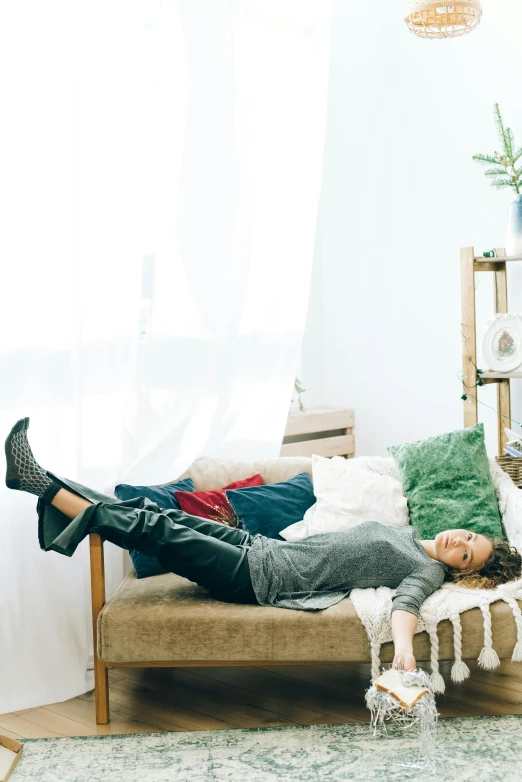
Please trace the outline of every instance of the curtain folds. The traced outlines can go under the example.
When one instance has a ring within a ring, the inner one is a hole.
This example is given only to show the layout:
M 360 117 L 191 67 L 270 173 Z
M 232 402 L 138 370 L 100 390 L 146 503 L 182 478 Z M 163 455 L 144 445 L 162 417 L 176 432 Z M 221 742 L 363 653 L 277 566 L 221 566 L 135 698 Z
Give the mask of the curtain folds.
M 322 167 L 329 58 L 329 3 L 286 0 L 66 0 L 44 4 L 34 1 L 0 9 L 0 97 L 7 121 L 0 128 L 0 197 L 2 202 L 0 344 L 0 431 L 5 435 L 16 418 L 31 415 L 29 436 L 36 458 L 48 469 L 110 494 L 116 482 L 161 483 L 177 477 L 196 457 L 261 458 L 277 455 L 287 414 L 307 308 Z M 89 689 L 90 614 L 87 542 L 72 559 L 38 550 L 34 496 L 0 489 L 0 653 L 5 676 L 0 694 L 0 714 L 64 700 Z M 122 578 L 122 552 L 106 544 L 109 597 Z

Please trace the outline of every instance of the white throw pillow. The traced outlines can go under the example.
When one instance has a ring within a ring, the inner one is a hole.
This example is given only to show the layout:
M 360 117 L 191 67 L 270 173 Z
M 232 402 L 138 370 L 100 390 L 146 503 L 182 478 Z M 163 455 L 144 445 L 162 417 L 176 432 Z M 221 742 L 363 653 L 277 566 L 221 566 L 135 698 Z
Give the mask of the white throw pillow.
M 319 533 L 343 531 L 366 521 L 375 521 L 394 526 L 403 526 L 409 523 L 407 503 L 401 482 L 390 477 L 370 471 L 357 464 L 357 459 L 345 459 L 341 457 L 326 458 L 318 455 L 312 455 L 312 466 L 314 493 L 318 501 L 308 509 L 302 521 L 293 524 L 281 531 L 280 535 L 288 541 L 294 542 Z

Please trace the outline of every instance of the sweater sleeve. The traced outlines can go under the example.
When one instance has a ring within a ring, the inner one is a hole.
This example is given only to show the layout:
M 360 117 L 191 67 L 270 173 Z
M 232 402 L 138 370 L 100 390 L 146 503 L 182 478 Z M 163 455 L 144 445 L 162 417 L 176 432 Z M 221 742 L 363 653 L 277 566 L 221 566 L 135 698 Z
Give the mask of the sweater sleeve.
M 404 610 L 413 614 L 419 616 L 421 606 L 425 599 L 440 587 L 444 580 L 444 572 L 442 568 L 432 569 L 423 568 L 412 573 L 403 580 L 396 590 L 396 593 L 392 599 L 392 612 L 395 610 Z

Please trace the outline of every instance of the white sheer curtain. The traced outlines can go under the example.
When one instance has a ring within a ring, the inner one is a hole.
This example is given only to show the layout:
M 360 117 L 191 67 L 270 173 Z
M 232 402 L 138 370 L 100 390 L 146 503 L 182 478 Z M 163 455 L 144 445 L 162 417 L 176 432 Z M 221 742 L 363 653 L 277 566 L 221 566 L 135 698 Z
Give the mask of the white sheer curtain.
M 0 428 L 3 437 L 17 417 L 31 415 L 30 440 L 39 462 L 52 470 L 109 493 L 116 482 L 161 483 L 174 478 L 199 455 L 242 458 L 277 455 L 287 412 L 306 312 L 321 176 L 328 75 L 329 4 L 306 0 L 91 0 L 35 1 L 0 7 L 0 99 L 5 120 L 0 124 L 1 271 L 0 344 Z M 0 488 L 0 654 L 4 676 L 0 697 L 0 713 L 67 699 L 89 688 L 90 612 L 86 542 L 72 559 L 38 550 L 34 497 Z M 109 595 L 122 577 L 122 552 L 107 544 Z

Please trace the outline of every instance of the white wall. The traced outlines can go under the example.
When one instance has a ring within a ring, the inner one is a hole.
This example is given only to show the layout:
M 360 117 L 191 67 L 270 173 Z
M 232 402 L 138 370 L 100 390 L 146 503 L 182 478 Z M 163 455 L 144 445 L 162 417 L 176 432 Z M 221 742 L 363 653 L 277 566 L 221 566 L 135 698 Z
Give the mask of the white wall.
M 385 455 L 387 445 L 418 439 L 462 427 L 461 385 L 456 374 L 461 368 L 459 247 L 474 246 L 478 252 L 504 244 L 511 191 L 492 189 L 472 154 L 500 149 L 493 117 L 493 104 L 498 101 L 507 124 L 513 128 L 516 145 L 522 145 L 521 54 L 522 7 L 518 0 L 483 0 L 484 16 L 477 30 L 464 37 L 447 41 L 419 40 L 409 33 L 403 21 L 403 5 L 387 0 L 334 0 L 328 123 L 313 284 L 299 370 L 306 389 L 305 404 L 349 405 L 355 409 L 356 455 Z M 484 319 L 492 313 L 492 274 L 481 273 L 477 289 L 479 344 L 482 338 Z M 522 311 L 522 264 L 509 271 L 510 311 Z M 496 414 L 481 404 L 478 418 L 485 422 L 488 451 L 496 454 Z M 522 421 L 522 388 L 512 381 L 512 416 Z M 495 387 L 481 388 L 479 399 L 496 408 Z

